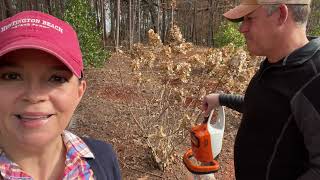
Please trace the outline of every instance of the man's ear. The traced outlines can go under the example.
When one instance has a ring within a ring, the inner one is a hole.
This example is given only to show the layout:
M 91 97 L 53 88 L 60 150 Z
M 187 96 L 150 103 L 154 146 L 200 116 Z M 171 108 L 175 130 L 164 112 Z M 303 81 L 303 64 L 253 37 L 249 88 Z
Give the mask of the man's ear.
M 288 7 L 284 4 L 280 4 L 279 7 L 279 13 L 278 24 L 280 25 L 284 24 L 287 20 L 289 15 Z

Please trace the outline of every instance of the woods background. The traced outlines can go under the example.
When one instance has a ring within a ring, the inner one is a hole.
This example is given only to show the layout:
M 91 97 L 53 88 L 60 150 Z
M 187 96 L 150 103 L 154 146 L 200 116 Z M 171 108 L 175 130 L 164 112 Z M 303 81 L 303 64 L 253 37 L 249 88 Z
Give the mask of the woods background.
M 214 36 L 221 28 L 225 21 L 222 16 L 223 12 L 237 4 L 239 0 L 0 0 L 0 20 L 4 19 L 17 13 L 24 10 L 38 10 L 52 14 L 60 18 L 65 19 L 66 12 L 72 8 L 84 6 L 86 13 L 81 15 L 86 17 L 91 16 L 95 22 L 86 24 L 94 27 L 102 34 L 98 34 L 105 49 L 122 46 L 126 48 L 131 48 L 134 43 L 142 42 L 146 42 L 147 38 L 147 31 L 151 28 L 160 35 L 162 42 L 166 42 L 168 30 L 175 24 L 179 26 L 184 37 L 187 41 L 198 45 L 209 46 L 211 47 L 215 45 Z M 320 31 L 320 0 L 313 0 L 312 5 L 312 13 L 309 21 L 308 28 L 309 32 L 317 30 Z M 79 14 L 74 14 L 73 18 L 81 18 Z
M 217 1 L 211 0 L 179 0 L 175 1 L 165 0 L 89 0 L 91 14 L 95 16 L 96 23 L 96 27 L 104 29 L 102 38 L 105 46 L 115 46 L 117 43 L 117 28 L 119 28 L 119 45 L 129 46 L 134 43 L 146 41 L 146 32 L 151 28 L 155 30 L 160 36 L 164 43 L 166 40 L 166 35 L 173 22 L 177 24 L 180 28 L 185 39 L 193 44 L 214 46 L 214 35 L 223 21 L 222 13 L 237 3 L 237 0 L 221 0 Z M 65 17 L 64 16 L 67 4 L 77 6 L 80 2 L 76 0 L 0 0 L 0 20 L 13 15 L 18 12 L 25 10 L 38 10 L 50 13 L 61 18 Z M 314 28 L 320 24 L 320 0 L 314 0 L 312 4 L 312 15 L 310 18 L 308 29 Z M 120 26 L 116 26 L 118 21 Z

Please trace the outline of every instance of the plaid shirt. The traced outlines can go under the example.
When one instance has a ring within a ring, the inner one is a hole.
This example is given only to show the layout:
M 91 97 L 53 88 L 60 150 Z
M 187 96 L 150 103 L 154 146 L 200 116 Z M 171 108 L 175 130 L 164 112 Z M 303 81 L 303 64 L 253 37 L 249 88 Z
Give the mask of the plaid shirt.
M 63 140 L 67 151 L 66 155 L 64 175 L 63 176 L 63 180 L 95 180 L 93 173 L 92 169 L 91 169 L 89 164 L 86 162 L 84 158 L 94 158 L 93 154 L 85 143 L 78 137 L 70 132 L 65 130 L 62 135 Z M 21 169 L 18 165 L 7 158 L 4 152 L 0 148 L 0 171 L 1 175 L 4 180 L 33 180 L 33 178 Z

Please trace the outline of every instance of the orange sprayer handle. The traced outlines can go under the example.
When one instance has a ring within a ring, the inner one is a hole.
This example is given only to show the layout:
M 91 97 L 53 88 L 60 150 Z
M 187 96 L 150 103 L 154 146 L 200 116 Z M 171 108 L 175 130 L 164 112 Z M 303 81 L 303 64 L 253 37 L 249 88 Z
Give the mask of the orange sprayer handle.
M 189 171 L 195 174 L 204 174 L 213 173 L 218 171 L 220 167 L 218 162 L 215 160 L 214 159 L 211 163 L 214 165 L 197 166 L 192 164 L 192 163 L 190 159 L 193 155 L 192 149 L 190 149 L 184 154 L 183 159 L 183 161 L 185 165 Z

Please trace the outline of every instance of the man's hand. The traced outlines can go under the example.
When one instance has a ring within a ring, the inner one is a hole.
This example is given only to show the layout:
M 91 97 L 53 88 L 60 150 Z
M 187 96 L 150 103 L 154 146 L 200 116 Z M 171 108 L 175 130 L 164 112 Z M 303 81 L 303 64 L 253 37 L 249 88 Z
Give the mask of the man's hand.
M 213 94 L 209 94 L 204 97 L 202 104 L 202 109 L 204 112 L 205 117 L 208 117 L 209 116 L 211 111 L 213 110 L 211 109 L 218 108 L 216 107 L 220 106 L 219 99 L 219 94 L 217 93 L 211 93 Z

